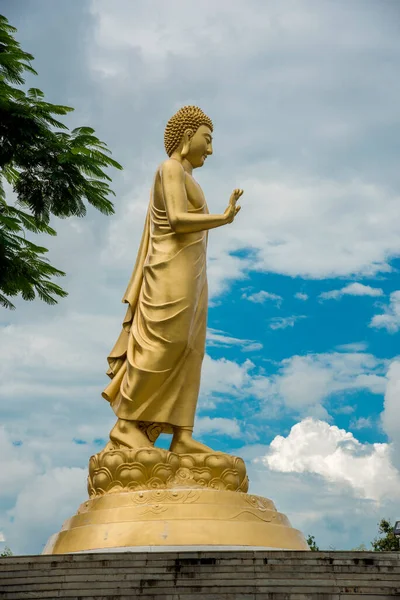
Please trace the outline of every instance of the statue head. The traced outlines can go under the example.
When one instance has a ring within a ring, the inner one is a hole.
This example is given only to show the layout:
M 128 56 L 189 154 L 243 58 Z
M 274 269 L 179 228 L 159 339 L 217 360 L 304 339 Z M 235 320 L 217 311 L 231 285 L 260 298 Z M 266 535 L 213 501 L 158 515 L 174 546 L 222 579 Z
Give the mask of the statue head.
M 189 161 L 193 168 L 201 167 L 208 155 L 212 154 L 212 137 L 213 125 L 211 119 L 199 108 L 195 106 L 185 106 L 169 119 L 164 134 L 164 143 L 167 154 L 171 157 L 172 155 L 177 153 L 182 159 L 184 158 Z

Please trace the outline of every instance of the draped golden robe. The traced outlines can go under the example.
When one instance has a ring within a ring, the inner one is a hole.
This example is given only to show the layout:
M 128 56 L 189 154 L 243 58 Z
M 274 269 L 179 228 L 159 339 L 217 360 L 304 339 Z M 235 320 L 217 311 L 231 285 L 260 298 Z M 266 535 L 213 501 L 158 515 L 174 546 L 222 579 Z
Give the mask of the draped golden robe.
M 109 368 L 107 374 L 113 379 L 101 395 L 110 403 L 117 417 L 128 420 L 143 421 L 164 424 L 163 432 L 172 432 L 172 426 L 193 426 L 200 384 L 201 367 L 205 349 L 208 293 L 206 271 L 207 231 L 178 235 L 170 227 L 166 211 L 155 207 L 152 194 L 142 238 L 134 270 L 123 300 L 128 306 L 121 333 L 108 358 Z M 208 213 L 207 204 L 195 209 L 188 201 L 188 212 Z

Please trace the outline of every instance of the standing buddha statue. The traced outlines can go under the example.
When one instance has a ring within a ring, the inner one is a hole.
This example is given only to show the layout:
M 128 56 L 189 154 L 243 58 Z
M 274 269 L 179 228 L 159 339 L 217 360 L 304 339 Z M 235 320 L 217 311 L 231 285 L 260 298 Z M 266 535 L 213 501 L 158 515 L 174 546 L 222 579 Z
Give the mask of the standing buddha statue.
M 212 153 L 212 122 L 198 107 L 185 106 L 170 119 L 165 130 L 165 147 L 168 157 L 156 170 L 146 221 L 135 266 L 123 300 L 128 305 L 121 333 L 108 358 L 110 383 L 103 393 L 118 419 L 110 434 L 110 440 L 104 449 L 90 458 L 88 482 L 89 499 L 80 506 L 76 515 L 66 521 L 59 532 L 50 538 L 43 553 L 50 554 L 122 549 L 142 552 L 144 546 L 158 547 L 169 546 L 181 549 L 206 548 L 217 546 L 308 550 L 304 536 L 291 526 L 286 516 L 278 512 L 271 500 L 247 493 L 249 484 L 245 464 L 241 458 L 212 450 L 192 437 L 206 337 L 207 305 L 206 255 L 208 230 L 232 223 L 240 209 L 236 202 L 244 192 L 234 189 L 224 214 L 210 214 L 202 190 L 193 177 L 193 170 L 201 167 Z M 170 450 L 153 446 L 160 432 L 173 433 Z
M 213 122 L 196 106 L 185 106 L 170 119 L 165 130 L 165 148 L 168 158 L 156 169 L 146 221 L 135 267 L 123 300 L 128 306 L 121 333 L 108 358 L 110 382 L 102 396 L 108 400 L 118 419 L 110 434 L 108 449 L 121 447 L 136 448 L 152 445 L 161 432 L 173 434 L 170 450 L 177 453 L 211 452 L 210 448 L 193 439 L 192 434 L 200 384 L 201 368 L 205 349 L 208 295 L 207 288 L 206 257 L 208 230 L 232 223 L 240 208 L 236 203 L 244 191 L 235 188 L 224 214 L 210 214 L 203 191 L 193 176 L 193 170 L 202 167 L 212 152 Z

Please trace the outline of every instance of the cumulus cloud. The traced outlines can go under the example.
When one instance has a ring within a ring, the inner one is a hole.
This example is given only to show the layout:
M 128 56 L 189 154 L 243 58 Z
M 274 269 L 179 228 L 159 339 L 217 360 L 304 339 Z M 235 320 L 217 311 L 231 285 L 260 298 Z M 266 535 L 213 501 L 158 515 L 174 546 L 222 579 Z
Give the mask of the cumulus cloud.
M 201 385 L 199 401 L 200 409 L 214 408 L 221 399 L 234 398 L 241 397 L 245 394 L 251 380 L 251 372 L 255 365 L 248 359 L 241 364 L 224 358 L 215 360 L 206 354 L 203 365 Z
M 372 169 L 367 169 L 365 179 L 349 179 L 347 174 L 336 179 L 328 178 L 329 169 L 321 169 L 317 175 L 319 156 L 336 158 L 339 144 L 348 144 L 351 135 L 356 145 L 373 127 L 377 103 L 385 107 L 387 119 L 395 118 L 392 106 L 383 94 L 376 98 L 386 79 L 392 81 L 388 73 L 376 67 L 374 77 L 381 80 L 381 86 L 371 84 L 371 76 L 354 61 L 347 60 L 356 29 L 358 49 L 378 55 L 386 39 L 377 35 L 375 26 L 376 14 L 371 8 L 364 12 L 362 33 L 356 11 L 349 15 L 348 6 L 341 3 L 311 11 L 307 2 L 292 6 L 254 2 L 254 11 L 248 11 L 238 2 L 221 2 L 216 15 L 214 2 L 203 2 L 200 16 L 189 3 L 183 10 L 180 2 L 174 2 L 157 12 L 156 22 L 150 3 L 140 5 L 140 10 L 123 0 L 110 7 L 105 1 L 98 0 L 90 5 L 97 26 L 89 52 L 89 63 L 93 77 L 102 91 L 99 101 L 107 109 L 118 96 L 121 110 L 129 110 L 137 130 L 147 136 L 148 142 L 143 150 L 140 177 L 129 180 L 124 196 L 131 205 L 148 197 L 151 174 L 144 174 L 143 166 L 152 171 L 151 156 L 162 158 L 160 130 L 172 112 L 181 104 L 193 101 L 200 102 L 215 120 L 215 158 L 200 175 L 211 211 L 220 212 L 225 208 L 232 187 L 239 184 L 245 189 L 243 209 L 232 227 L 210 232 L 209 268 L 211 296 L 216 296 L 227 290 L 231 280 L 245 278 L 249 269 L 315 278 L 359 274 L 369 275 L 390 270 L 389 260 L 400 249 L 400 237 L 395 226 L 399 216 L 399 201 L 393 192 L 368 179 Z M 346 104 L 330 92 L 329 112 L 325 98 L 326 89 L 337 84 L 344 95 L 354 80 L 354 73 L 368 103 L 354 113 L 344 115 Z M 243 112 L 243 101 L 233 101 L 229 90 L 235 85 L 237 70 L 242 73 L 243 87 L 252 99 L 252 111 Z M 131 247 L 133 219 L 126 210 L 120 213 L 126 224 L 118 230 L 119 245 L 123 250 Z M 230 102 L 216 101 L 207 91 L 217 72 L 220 84 L 221 73 Z M 340 22 L 343 36 L 333 55 L 328 40 L 332 40 L 331 22 Z M 145 130 L 143 112 L 146 102 L 138 98 L 138 88 L 142 97 L 148 89 L 148 109 L 158 115 Z M 253 76 L 254 57 L 268 57 L 263 78 Z M 282 51 L 282 31 L 291 37 L 291 46 L 285 45 L 285 68 L 277 58 Z M 293 137 L 302 140 L 302 154 L 296 153 L 296 164 L 291 150 Z M 247 160 L 249 141 L 258 158 L 254 164 Z M 280 110 L 280 93 L 290 102 L 284 114 Z M 323 67 L 320 56 L 330 56 L 329 70 Z M 316 43 L 326 50 L 317 58 L 314 51 Z M 240 25 L 240 44 L 232 33 Z M 130 102 L 127 98 L 135 98 L 141 112 Z M 187 74 L 184 81 L 178 75 L 183 69 Z M 163 98 L 163 106 L 158 106 L 156 97 Z M 229 184 L 233 167 L 236 179 Z M 211 71 L 207 65 L 211 61 L 216 68 Z M 282 164 L 290 165 L 290 171 L 284 171 Z M 269 130 L 268 143 L 263 132 Z
M 370 354 L 359 352 L 333 352 L 331 353 L 311 354 L 303 356 L 295 355 L 278 363 L 276 372 L 268 374 L 248 359 L 242 363 L 225 359 L 214 359 L 207 355 L 204 360 L 200 399 L 200 410 L 213 410 L 224 402 L 231 402 L 237 399 L 252 398 L 257 400 L 258 404 L 255 410 L 261 411 L 261 415 L 276 419 L 284 410 L 296 415 L 329 419 L 328 409 L 333 413 L 341 411 L 343 399 L 346 395 L 362 390 L 366 390 L 376 395 L 384 394 L 387 382 L 386 377 L 387 361 L 379 359 Z M 239 404 L 235 410 L 242 409 L 242 418 L 246 413 L 246 405 Z
M 308 294 L 300 292 L 297 292 L 294 296 L 296 299 L 304 301 L 307 301 L 309 298 Z
M 75 514 L 79 506 L 87 497 L 86 484 L 87 470 L 82 468 L 73 468 L 63 467 L 49 470 L 33 479 L 29 480 L 24 488 L 17 496 L 15 506 L 8 512 L 9 520 L 4 528 L 7 540 L 9 540 L 15 554 L 34 553 L 42 550 L 45 543 L 51 535 L 60 531 L 63 521 Z M 42 548 L 37 547 L 41 544 Z
M 203 435 L 206 434 L 220 434 L 228 436 L 232 438 L 237 438 L 241 437 L 241 431 L 239 422 L 235 419 L 231 419 L 219 417 L 212 418 L 208 417 L 197 417 L 195 424 L 195 434 Z
M 237 399 L 253 398 L 251 406 L 265 419 L 278 418 L 284 411 L 296 415 L 330 419 L 328 409 L 333 414 L 339 412 L 348 412 L 347 407 L 342 405 L 346 395 L 362 390 L 366 390 L 373 394 L 383 395 L 386 388 L 387 380 L 385 376 L 387 368 L 387 361 L 377 358 L 371 354 L 360 352 L 333 352 L 320 354 L 296 355 L 277 363 L 277 371 L 268 374 L 248 359 L 242 363 L 225 359 L 216 360 L 206 355 L 204 362 L 200 400 L 201 410 L 214 410 L 221 402 L 231 402 Z M 246 411 L 246 405 L 236 404 L 236 410 Z M 258 403 L 255 407 L 254 400 Z
M 343 296 L 347 295 L 354 296 L 363 296 L 378 297 L 384 294 L 382 288 L 376 288 L 356 282 L 348 285 L 340 289 L 337 289 L 326 292 L 320 293 L 319 298 L 323 300 L 332 299 L 339 299 Z
M 394 81 L 390 71 L 378 65 L 387 65 L 384 50 L 390 38 L 392 55 L 400 51 L 398 42 L 375 27 L 377 18 L 390 25 L 371 5 L 363 11 L 362 29 L 355 9 L 350 14 L 346 3 L 310 8 L 308 1 L 291 5 L 253 1 L 254 10 L 250 11 L 239 2 L 221 0 L 216 14 L 214 2 L 202 2 L 201 16 L 191 5 L 175 1 L 155 12 L 153 3 L 118 0 L 111 6 L 102 0 L 93 0 L 78 25 L 87 32 L 84 48 L 68 54 L 70 63 L 79 66 L 80 81 L 74 80 L 74 67 L 67 69 L 68 84 L 58 75 L 55 81 L 75 94 L 74 103 L 86 108 L 86 116 L 106 134 L 126 172 L 114 180 L 118 194 L 117 215 L 105 225 L 92 215 L 82 226 L 81 246 L 67 260 L 67 271 L 78 264 L 83 272 L 79 283 L 98 277 L 105 266 L 122 291 L 132 268 L 148 200 L 152 177 L 158 163 L 163 159 L 162 129 L 170 114 L 182 104 L 193 101 L 202 104 L 215 120 L 215 157 L 199 175 L 212 211 L 219 212 L 225 208 L 232 187 L 241 184 L 245 189 L 243 209 L 232 227 L 210 232 L 209 271 L 211 297 L 216 297 L 229 289 L 230 282 L 248 276 L 249 269 L 315 278 L 390 271 L 389 257 L 399 254 L 400 237 L 395 226 L 399 215 L 399 201 L 391 189 L 383 186 L 373 178 L 382 171 L 375 158 L 366 165 L 365 140 L 376 139 L 375 128 L 381 124 L 375 108 L 379 104 L 387 124 L 397 116 L 383 91 Z M 345 159 L 341 165 L 336 162 L 352 139 L 351 159 L 363 161 L 360 179 L 349 179 Z M 32 29 L 21 27 L 21 35 L 28 36 L 32 47 L 43 52 L 43 38 Z M 354 80 L 365 102 L 356 108 L 341 97 L 353 96 Z M 244 97 L 231 96 L 240 72 Z M 339 44 L 332 36 L 332 22 L 340 24 L 342 34 Z M 362 53 L 374 52 L 375 60 L 366 71 Z M 139 159 L 132 151 L 132 138 L 141 141 Z M 45 52 L 55 71 L 56 54 Z M 301 151 L 293 152 L 293 140 L 301 140 Z M 252 101 L 252 111 L 242 111 L 249 97 Z M 218 78 L 218 98 L 211 91 Z M 281 96 L 286 98 L 286 111 L 281 111 Z M 336 178 L 328 177 L 334 162 Z M 90 99 L 87 88 L 81 84 L 91 82 Z M 59 238 L 51 248 L 61 247 Z M 322 57 L 330 62 L 327 70 Z M 315 55 L 316 44 L 322 51 Z M 240 29 L 240 37 L 231 35 Z M 266 64 L 261 75 L 259 65 Z M 58 36 L 53 40 L 57 51 Z
M 72 464 L 77 460 L 70 439 L 65 443 L 64 431 L 47 431 L 43 443 L 35 435 L 23 436 L 23 441 L 4 427 L 0 427 L 0 452 L 4 466 L 0 472 L 0 521 L 1 541 L 5 541 L 15 554 L 39 553 L 50 534 L 59 530 L 63 521 L 75 513 L 79 505 L 86 497 L 85 482 L 87 474 L 86 468 L 55 466 L 60 460 Z M 13 429 L 18 430 L 18 426 L 12 422 Z M 86 460 L 90 457 L 87 453 Z
M 271 318 L 269 323 L 269 327 L 274 330 L 283 329 L 290 327 L 294 327 L 295 323 L 300 320 L 307 317 L 304 315 L 293 315 L 286 317 L 275 317 Z
M 356 419 L 353 419 L 350 423 L 349 428 L 355 430 L 372 429 L 375 425 L 371 417 L 360 417 Z
M 358 273 L 366 277 L 391 270 L 387 257 L 397 255 L 400 242 L 394 229 L 394 220 L 400 217 L 398 198 L 388 196 L 387 192 L 367 183 L 355 182 L 336 182 L 325 180 L 301 181 L 301 175 L 293 183 L 286 173 L 273 172 L 266 165 L 265 172 L 271 171 L 269 181 L 247 179 L 242 184 L 250 198 L 232 228 L 210 238 L 210 256 L 221 261 L 228 255 L 251 247 L 252 253 L 246 256 L 241 273 L 245 273 L 248 269 L 309 278 L 341 277 Z M 393 242 L 392 250 L 388 251 L 387 229 L 372 230 L 371 223 L 365 224 L 363 219 L 370 219 L 375 224 L 375 215 L 382 215 L 382 202 L 389 212 L 387 228 L 393 232 L 388 235 Z M 363 288 L 353 287 L 349 291 L 360 292 Z M 343 243 L 337 247 L 338 236 Z M 351 218 L 347 213 L 351 204 Z M 313 221 L 307 217 L 313 214 Z M 260 204 L 264 207 L 260 213 Z M 324 204 L 319 200 L 324 197 Z
M 322 404 L 335 394 L 343 394 L 362 389 L 366 389 L 373 393 L 382 394 L 386 388 L 385 371 L 386 363 L 377 359 L 372 355 L 361 353 L 334 353 L 311 354 L 304 356 L 293 356 L 282 361 L 278 372 L 272 379 L 273 386 L 272 391 L 273 395 L 279 397 L 286 407 L 301 413 L 326 418 L 327 414 Z
M 287 437 L 276 436 L 270 445 L 270 452 L 263 457 L 262 461 L 274 470 L 284 472 L 311 473 L 316 474 L 332 482 L 349 485 L 362 497 L 378 501 L 386 497 L 400 499 L 400 475 L 391 462 L 390 453 L 388 444 L 361 444 L 351 433 L 322 421 L 308 418 L 293 426 Z
M 342 404 L 347 395 L 363 390 L 378 395 L 384 395 L 387 382 L 386 376 L 387 361 L 377 358 L 370 353 L 354 352 L 337 352 L 303 355 L 295 355 L 278 363 L 276 371 L 268 374 L 248 359 L 242 363 L 225 359 L 216 360 L 206 355 L 204 363 L 200 399 L 201 410 L 213 410 L 223 402 L 229 402 L 245 398 L 257 400 L 258 405 L 250 404 L 262 418 L 279 418 L 285 411 L 293 415 L 330 419 L 330 414 L 351 412 L 355 409 Z M 238 404 L 236 409 L 245 419 L 246 405 Z
M 349 550 L 363 543 L 369 548 L 371 541 L 378 535 L 377 526 L 383 514 L 395 521 L 398 516 L 399 495 L 382 497 L 377 501 L 365 497 L 362 488 L 356 488 L 347 482 L 329 479 L 323 475 L 308 471 L 297 472 L 291 471 L 277 471 L 268 466 L 264 460 L 258 460 L 271 451 L 268 446 L 255 445 L 242 448 L 238 453 L 247 459 L 251 493 L 271 498 L 279 511 L 287 515 L 292 525 L 307 535 L 314 535 L 321 550 Z
M 385 329 L 392 334 L 397 332 L 400 328 L 400 290 L 390 293 L 390 302 L 388 306 L 383 306 L 384 312 L 380 314 L 374 315 L 370 323 L 370 327 L 380 329 Z
M 63 451 L 73 460 L 82 455 L 77 447 L 68 448 L 74 437 L 83 437 L 79 431 L 83 424 L 91 424 L 91 432 L 85 440 L 91 443 L 102 434 L 107 435 L 114 417 L 109 406 L 101 397 L 101 391 L 107 383 L 106 368 L 106 357 L 116 338 L 120 327 L 118 318 L 71 312 L 66 312 L 62 319 L 57 317 L 25 323 L 23 319 L 18 323 L 0 327 L 0 394 L 5 412 L 12 425 L 16 438 L 36 447 L 31 449 L 35 457 L 48 453 L 55 459 L 63 460 Z M 59 451 L 53 453 L 54 443 Z
M 266 300 L 270 300 L 275 302 L 278 307 L 282 304 L 283 298 L 279 295 L 263 290 L 259 290 L 261 291 L 251 294 L 243 293 L 242 298 L 246 299 L 254 303 L 263 304 Z
M 1 327 L 2 343 L 0 347 L 0 381 L 3 386 L 7 379 L 7 372 L 18 362 L 23 375 L 28 370 L 33 371 L 44 367 L 48 370 L 76 376 L 81 376 L 91 368 L 96 370 L 96 361 L 103 362 L 111 339 L 118 326 L 118 317 L 71 312 L 63 316 L 65 320 L 60 320 L 58 316 L 50 317 L 45 322 L 25 324 L 7 324 Z

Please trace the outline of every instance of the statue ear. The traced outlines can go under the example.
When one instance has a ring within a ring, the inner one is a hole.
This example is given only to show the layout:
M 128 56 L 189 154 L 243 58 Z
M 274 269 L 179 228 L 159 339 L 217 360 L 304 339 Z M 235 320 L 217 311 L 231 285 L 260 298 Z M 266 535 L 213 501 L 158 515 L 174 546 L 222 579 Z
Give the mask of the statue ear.
M 193 132 L 191 129 L 187 129 L 184 133 L 183 140 L 183 146 L 181 152 L 181 158 L 185 158 L 189 152 L 190 146 L 191 137 L 193 136 Z

